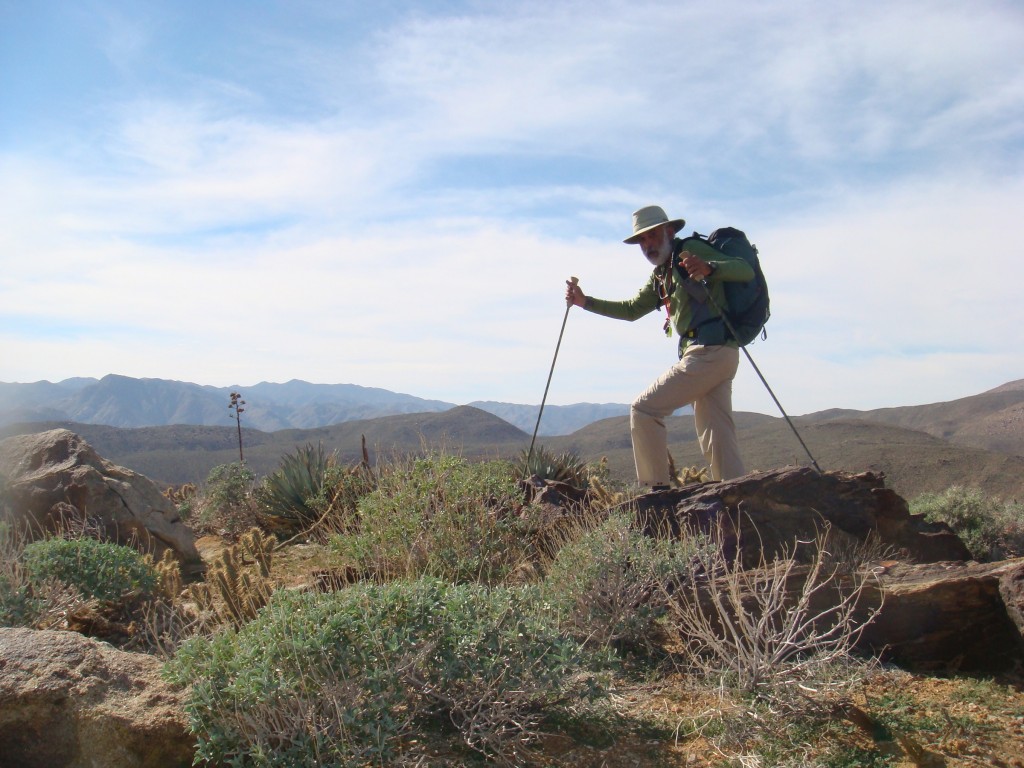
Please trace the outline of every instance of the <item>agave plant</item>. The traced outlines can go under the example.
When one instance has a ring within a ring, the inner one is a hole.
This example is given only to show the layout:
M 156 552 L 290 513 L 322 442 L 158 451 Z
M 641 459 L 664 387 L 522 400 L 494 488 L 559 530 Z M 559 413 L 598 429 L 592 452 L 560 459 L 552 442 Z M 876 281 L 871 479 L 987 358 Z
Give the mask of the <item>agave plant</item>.
M 268 516 L 273 527 L 296 528 L 305 528 L 315 523 L 319 516 L 313 501 L 323 489 L 328 469 L 336 464 L 335 455 L 326 453 L 321 442 L 314 447 L 311 443 L 299 448 L 292 454 L 285 455 L 278 470 L 265 478 L 260 490 L 260 496 L 264 514 Z
M 520 453 L 519 468 L 522 476 L 526 477 L 535 476 L 542 480 L 549 480 L 567 483 L 581 489 L 588 487 L 588 469 L 585 461 L 572 452 L 564 452 L 556 456 L 543 447 L 539 446 L 530 454 L 525 449 Z

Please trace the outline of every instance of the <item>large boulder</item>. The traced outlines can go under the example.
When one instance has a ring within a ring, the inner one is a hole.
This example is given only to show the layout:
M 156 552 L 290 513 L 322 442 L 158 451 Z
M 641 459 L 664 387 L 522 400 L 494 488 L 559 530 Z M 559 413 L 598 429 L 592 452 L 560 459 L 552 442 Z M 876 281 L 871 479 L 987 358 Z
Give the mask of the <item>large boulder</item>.
M 995 563 L 949 562 L 914 564 L 891 562 L 875 568 L 876 579 L 867 583 L 860 608 L 878 610 L 873 620 L 865 626 L 857 644 L 861 649 L 910 669 L 924 670 L 1001 672 L 1018 668 L 1024 659 L 1024 619 L 1019 588 L 1024 581 L 1024 557 Z
M 757 472 L 729 481 L 695 485 L 645 495 L 636 500 L 637 520 L 651 535 L 677 536 L 693 530 L 716 535 L 727 559 L 749 570 L 761 570 L 775 558 L 812 556 L 820 534 L 827 534 L 826 545 L 834 555 L 844 549 L 854 555 L 858 549 L 871 574 L 857 603 L 860 619 L 868 622 L 858 638 L 858 648 L 909 668 L 923 670 L 965 670 L 995 672 L 1016 668 L 1024 659 L 1024 558 L 996 563 L 971 563 L 968 549 L 949 527 L 910 513 L 907 502 L 884 485 L 884 476 L 873 473 L 817 472 L 810 468 L 791 468 Z M 806 569 L 796 568 L 784 589 L 793 597 L 800 592 Z M 817 600 L 836 600 L 844 585 L 839 582 L 815 595 Z M 716 574 L 706 589 L 724 589 Z M 820 603 L 815 610 L 825 611 L 830 606 Z
M 161 679 L 161 662 L 152 656 L 125 652 L 73 632 L 43 631 L 15 628 L 0 628 L 0 768 L 92 768 L 99 765 L 120 768 L 173 768 L 191 766 L 195 748 L 184 710 L 185 693 L 173 689 Z
M 9 507 L 6 512 L 19 530 L 23 530 L 31 537 L 69 525 L 83 525 L 95 530 L 101 538 L 133 546 L 152 554 L 158 561 L 168 549 L 178 558 L 186 577 L 200 573 L 203 567 L 192 530 L 183 523 L 173 505 L 147 477 L 105 460 L 77 434 L 65 429 L 56 429 L 40 433 L 14 436 L 0 442 L 0 478 L 5 480 Z
M 648 494 L 636 500 L 637 518 L 649 533 L 678 535 L 683 530 L 705 531 L 726 529 L 731 535 L 726 544 L 738 545 L 744 567 L 756 567 L 762 559 L 791 553 L 798 542 L 812 542 L 827 526 L 833 538 L 865 543 L 870 539 L 879 547 L 888 547 L 898 559 L 914 562 L 966 561 L 971 555 L 961 540 L 945 524 L 928 522 L 921 515 L 912 515 L 905 500 L 884 485 L 884 476 L 876 473 L 818 472 L 808 467 L 789 467 L 765 472 L 756 472 L 728 481 L 699 484 Z

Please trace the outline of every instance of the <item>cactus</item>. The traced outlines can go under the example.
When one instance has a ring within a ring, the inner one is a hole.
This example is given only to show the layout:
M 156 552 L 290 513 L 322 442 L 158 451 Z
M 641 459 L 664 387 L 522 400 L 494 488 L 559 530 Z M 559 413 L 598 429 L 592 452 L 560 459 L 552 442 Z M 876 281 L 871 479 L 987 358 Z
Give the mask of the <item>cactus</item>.
M 189 585 L 187 592 L 189 597 L 196 605 L 201 614 L 217 613 L 214 605 L 212 592 L 208 583 L 198 583 Z
M 588 477 L 588 493 L 592 506 L 597 509 L 609 509 L 617 506 L 623 503 L 627 500 L 626 494 L 620 491 L 613 491 L 607 487 L 604 482 L 598 475 L 593 474 Z
M 685 468 L 676 474 L 677 479 L 680 485 L 683 486 L 694 483 L 708 483 L 711 479 L 709 469 L 705 467 L 690 466 Z
M 154 565 L 158 580 L 158 592 L 169 601 L 173 602 L 181 594 L 182 586 L 181 569 L 177 558 L 171 550 L 167 548 L 158 564 Z
M 198 492 L 197 486 L 193 483 L 187 483 L 176 487 L 170 487 L 163 491 L 163 495 L 173 504 L 177 507 L 182 505 L 182 504 L 195 498 Z
M 670 475 L 675 481 L 677 485 L 682 486 L 694 483 L 706 483 L 711 481 L 710 468 L 693 466 L 683 468 L 680 472 L 677 469 L 670 451 L 668 455 Z
M 196 604 L 201 613 L 212 614 L 219 623 L 229 623 L 237 628 L 254 618 L 259 610 L 268 602 L 276 586 L 270 577 L 273 548 L 273 539 L 255 527 L 241 537 L 240 542 L 226 549 L 209 566 L 206 583 L 189 586 L 189 596 Z M 243 552 L 250 560 L 251 568 L 247 568 Z
M 265 579 L 269 578 L 274 548 L 274 542 L 272 537 L 263 533 L 259 528 L 252 528 L 249 532 L 243 535 L 240 540 L 242 546 L 258 567 L 261 578 Z

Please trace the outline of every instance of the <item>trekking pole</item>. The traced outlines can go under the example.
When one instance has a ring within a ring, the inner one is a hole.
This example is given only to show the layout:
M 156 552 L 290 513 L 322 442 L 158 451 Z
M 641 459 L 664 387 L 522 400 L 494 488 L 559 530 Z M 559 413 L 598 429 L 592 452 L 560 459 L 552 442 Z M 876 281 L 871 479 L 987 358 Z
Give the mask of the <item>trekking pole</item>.
M 748 351 L 744 345 L 740 346 L 748 360 L 788 424 L 809 458 L 813 467 L 819 474 L 823 474 L 823 472 L 793 423 Z M 703 279 L 699 281 L 704 288 L 710 304 L 718 312 L 734 339 L 738 339 L 738 334 L 726 315 L 720 308 L 712 297 L 709 284 Z
M 557 357 L 568 317 L 569 311 L 573 305 L 572 302 L 567 300 L 566 305 L 565 315 L 564 315 L 548 377 L 539 411 L 538 416 L 524 468 L 524 476 L 529 472 L 529 467 L 533 452 L 536 438 L 541 420 Z M 569 279 L 574 287 L 578 284 L 578 278 L 574 276 Z

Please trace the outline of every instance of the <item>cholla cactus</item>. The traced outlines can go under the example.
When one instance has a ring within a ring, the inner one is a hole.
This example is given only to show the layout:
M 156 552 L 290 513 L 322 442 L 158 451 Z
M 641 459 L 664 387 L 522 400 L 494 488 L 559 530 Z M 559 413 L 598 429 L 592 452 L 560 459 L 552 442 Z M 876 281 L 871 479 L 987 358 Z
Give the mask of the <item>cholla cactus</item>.
M 197 486 L 193 483 L 186 483 L 176 487 L 173 486 L 166 489 L 162 494 L 177 507 L 195 498 L 198 492 Z
M 710 472 L 707 467 L 696 467 L 698 466 L 685 467 L 681 470 L 677 472 L 674 459 L 669 451 L 668 456 L 670 474 L 679 486 L 683 486 L 694 483 L 703 483 L 710 482 L 711 478 Z
M 684 469 L 675 474 L 680 485 L 686 485 L 694 483 L 705 483 L 710 482 L 711 478 L 707 467 L 703 467 L 691 466 Z
M 245 551 L 252 559 L 258 568 L 260 577 L 264 579 L 269 578 L 272 561 L 273 553 L 275 547 L 273 538 L 254 527 L 240 539 L 240 543 Z
M 166 599 L 172 602 L 178 598 L 182 590 L 182 582 L 180 564 L 172 551 L 168 549 L 164 553 L 160 561 L 154 566 L 158 579 L 158 590 Z
M 202 613 L 212 614 L 220 621 L 238 627 L 253 619 L 261 608 L 265 606 L 276 587 L 270 577 L 273 547 L 273 539 L 254 527 L 241 538 L 240 542 L 226 549 L 209 567 L 206 583 L 193 585 L 189 589 L 189 595 Z M 243 552 L 251 559 L 253 568 L 246 570 Z
M 627 498 L 626 494 L 621 491 L 612 491 L 599 476 L 591 474 L 588 479 L 588 495 L 594 509 L 610 509 L 626 502 Z

